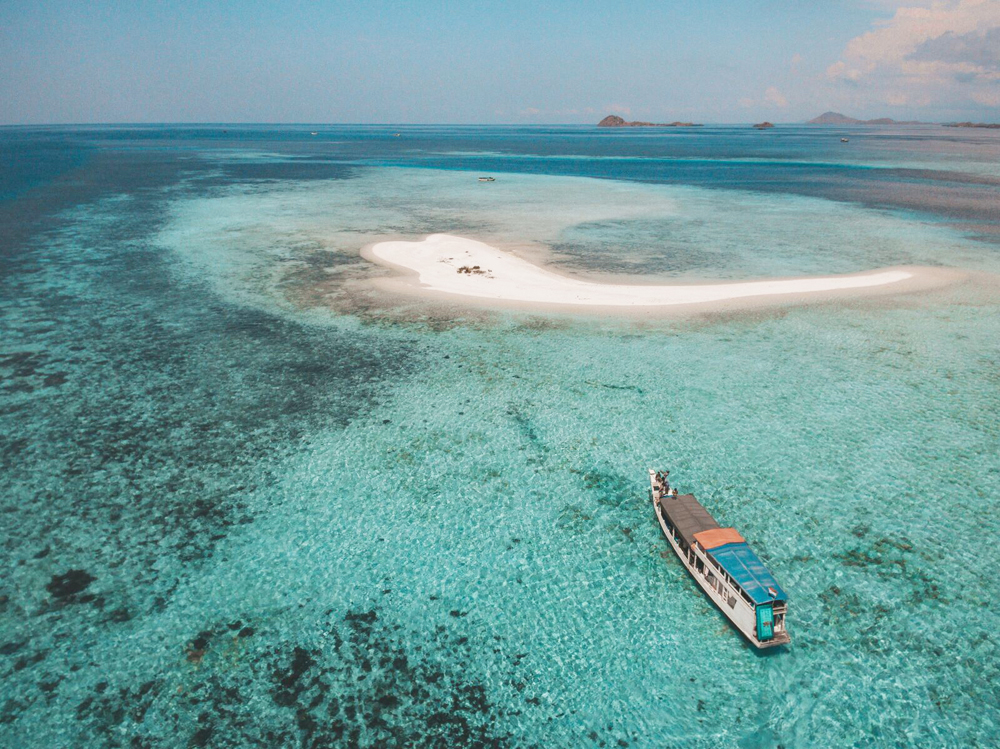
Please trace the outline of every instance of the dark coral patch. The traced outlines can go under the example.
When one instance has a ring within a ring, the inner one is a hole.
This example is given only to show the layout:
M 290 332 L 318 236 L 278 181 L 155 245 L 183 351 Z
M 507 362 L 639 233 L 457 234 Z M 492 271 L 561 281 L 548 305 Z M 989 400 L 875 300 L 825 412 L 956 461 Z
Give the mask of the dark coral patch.
M 0 655 L 12 655 L 22 648 L 27 642 L 27 640 L 18 642 L 14 641 L 3 644 L 0 648 Z
M 313 667 L 316 663 L 310 652 L 300 647 L 294 647 L 292 663 L 288 667 L 275 669 L 273 678 L 278 684 L 278 688 L 273 691 L 274 702 L 284 707 L 291 707 L 296 703 L 300 694 L 307 687 L 299 681 L 303 675 Z
M 60 372 L 52 374 L 45 377 L 43 383 L 45 387 L 55 387 L 64 384 L 67 380 L 67 374 L 63 372 Z
M 54 575 L 46 588 L 51 595 L 58 599 L 64 599 L 81 592 L 97 579 L 84 570 L 80 569 L 71 569 L 61 575 Z
M 337 613 L 331 610 L 317 623 L 327 644 L 274 643 L 261 636 L 254 641 L 252 654 L 236 644 L 230 620 L 210 623 L 186 645 L 199 651 L 200 667 L 189 671 L 183 684 L 149 681 L 139 685 L 99 684 L 76 708 L 82 739 L 121 734 L 143 737 L 150 745 L 227 746 L 294 746 L 323 748 L 335 746 L 480 747 L 531 746 L 509 734 L 510 719 L 525 710 L 546 709 L 536 697 L 514 709 L 496 704 L 480 674 L 480 653 L 486 652 L 486 642 L 477 642 L 458 620 L 443 617 L 449 624 L 414 630 L 369 607 Z M 525 656 L 519 653 L 506 663 L 506 683 L 527 683 L 530 674 L 520 663 Z M 165 723 L 176 727 L 176 736 L 148 734 L 149 726 Z M 239 622 L 251 629 L 252 616 Z M 488 643 L 503 645 L 495 636 Z M 271 697 L 261 704 L 261 693 Z

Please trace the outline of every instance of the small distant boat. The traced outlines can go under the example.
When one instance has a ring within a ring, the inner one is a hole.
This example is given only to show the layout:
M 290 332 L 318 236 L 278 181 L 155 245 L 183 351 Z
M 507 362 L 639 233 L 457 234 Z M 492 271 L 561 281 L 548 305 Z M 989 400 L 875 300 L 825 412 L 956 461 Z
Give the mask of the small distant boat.
M 845 137 L 840 138 L 840 142 L 845 143 L 849 142 L 849 139 Z
M 687 570 L 712 601 L 756 648 L 766 648 L 789 643 L 790 638 L 785 627 L 785 618 L 788 598 L 777 582 L 738 532 L 732 528 L 722 528 L 705 508 L 690 494 L 679 495 L 676 489 L 671 490 L 667 478 L 668 472 L 660 472 L 650 469 L 649 474 L 656 517 L 669 543 Z
M 400 137 L 401 134 L 400 133 L 396 133 L 395 132 L 394 137 Z
M 491 182 L 495 181 L 495 178 L 491 176 L 482 176 L 478 178 L 478 181 L 483 182 Z
M 310 135 L 314 136 L 318 135 L 318 132 L 310 132 Z

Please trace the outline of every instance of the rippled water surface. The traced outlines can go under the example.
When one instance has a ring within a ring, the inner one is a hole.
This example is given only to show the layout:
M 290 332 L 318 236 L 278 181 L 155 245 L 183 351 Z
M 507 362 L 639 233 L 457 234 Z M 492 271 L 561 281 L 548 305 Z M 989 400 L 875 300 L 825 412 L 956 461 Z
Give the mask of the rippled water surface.
M 0 746 L 96 746 L 989 747 L 1000 737 L 998 640 L 1000 448 L 1000 322 L 991 275 L 1000 271 L 1000 136 L 935 128 L 707 128 L 697 131 L 600 132 L 590 128 L 155 127 L 0 131 L 0 263 L 0 493 L 4 531 L 0 557 Z M 449 231 L 532 253 L 569 273 L 691 279 L 848 272 L 901 263 L 972 269 L 978 282 L 923 296 L 672 321 L 625 321 L 440 309 L 371 294 L 370 281 L 384 273 L 358 256 L 366 243 Z M 698 590 L 663 541 L 649 505 L 645 469 L 668 466 L 679 484 L 748 538 L 790 595 L 791 646 L 756 654 Z

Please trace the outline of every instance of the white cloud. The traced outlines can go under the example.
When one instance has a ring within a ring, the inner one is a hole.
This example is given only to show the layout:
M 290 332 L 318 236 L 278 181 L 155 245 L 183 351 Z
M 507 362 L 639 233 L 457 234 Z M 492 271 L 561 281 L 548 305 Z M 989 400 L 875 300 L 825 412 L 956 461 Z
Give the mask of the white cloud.
M 853 39 L 847 44 L 839 60 L 827 68 L 826 75 L 832 80 L 860 87 L 867 86 L 880 91 L 891 88 L 895 97 L 905 97 L 911 105 L 919 100 L 956 103 L 971 100 L 983 103 L 991 98 L 990 89 L 995 88 L 1000 76 L 1000 0 L 939 0 L 928 4 L 897 7 L 893 17 L 877 22 L 872 30 Z
M 787 107 L 788 102 L 785 96 L 775 87 L 771 86 L 765 90 L 764 100 L 768 103 L 772 104 L 780 108 Z
M 1000 91 L 977 91 L 972 93 L 973 100 L 982 105 L 994 107 L 1000 107 Z
M 859 69 L 849 68 L 847 64 L 842 61 L 838 61 L 827 68 L 826 73 L 829 78 L 834 79 L 838 79 L 853 82 L 857 82 L 862 77 L 862 73 Z
M 895 11 L 902 3 L 898 0 L 867 0 L 868 4 L 882 6 L 889 10 Z M 911 7 L 915 6 L 924 7 L 928 7 L 933 5 L 939 0 L 909 0 L 905 4 Z
M 959 34 L 950 31 L 940 36 L 929 39 L 918 45 L 914 51 L 907 56 L 907 60 L 930 62 L 950 63 L 966 68 L 986 77 L 995 77 L 1000 71 L 1000 25 L 988 29 Z

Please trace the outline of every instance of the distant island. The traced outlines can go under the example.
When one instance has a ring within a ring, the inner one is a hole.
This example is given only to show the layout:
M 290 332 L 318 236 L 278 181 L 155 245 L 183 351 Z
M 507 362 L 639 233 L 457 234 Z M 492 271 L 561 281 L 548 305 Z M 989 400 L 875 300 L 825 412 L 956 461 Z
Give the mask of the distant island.
M 765 122 L 754 124 L 753 127 L 760 130 L 772 128 L 774 127 L 774 124 L 766 120 Z
M 928 124 L 918 121 L 897 121 L 890 118 L 880 118 L 868 120 L 859 120 L 836 112 L 828 111 L 809 121 L 805 124 L 834 125 L 899 125 Z
M 975 128 L 996 129 L 1000 129 L 1000 123 L 983 123 L 961 122 L 954 123 L 944 123 L 944 126 L 949 127 Z
M 656 123 L 640 121 L 626 121 L 622 117 L 614 115 L 609 115 L 598 123 L 597 127 L 698 127 L 702 125 L 696 123 L 675 121 L 671 123 Z

